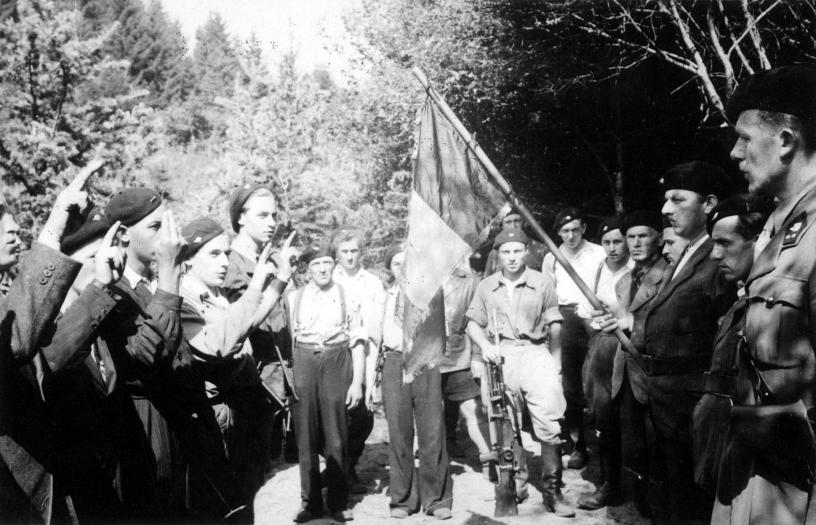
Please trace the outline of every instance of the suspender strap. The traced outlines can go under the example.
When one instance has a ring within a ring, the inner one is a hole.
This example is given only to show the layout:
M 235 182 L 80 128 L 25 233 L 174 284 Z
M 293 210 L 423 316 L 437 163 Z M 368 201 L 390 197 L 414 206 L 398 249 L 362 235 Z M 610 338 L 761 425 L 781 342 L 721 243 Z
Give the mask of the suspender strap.
M 299 332 L 301 321 L 301 311 L 302 301 L 306 286 L 303 286 L 296 291 L 293 302 L 293 306 L 295 325 L 294 335 L 293 339 L 297 339 L 297 332 Z M 338 289 L 340 301 L 341 317 L 341 323 L 346 326 L 347 311 L 344 288 L 339 283 L 335 283 Z

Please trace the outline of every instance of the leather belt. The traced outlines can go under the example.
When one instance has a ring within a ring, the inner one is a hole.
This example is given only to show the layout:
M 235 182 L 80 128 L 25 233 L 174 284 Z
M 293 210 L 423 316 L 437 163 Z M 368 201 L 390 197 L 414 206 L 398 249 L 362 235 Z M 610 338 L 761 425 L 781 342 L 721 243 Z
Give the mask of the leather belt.
M 295 342 L 295 349 L 310 351 L 317 353 L 329 350 L 349 349 L 349 344 L 347 340 L 345 342 L 329 344 L 317 343 L 313 343 Z
M 540 340 L 522 339 L 516 339 L 504 338 L 500 340 L 500 346 L 519 346 L 538 345 L 542 345 L 547 341 L 544 339 Z
M 664 357 L 656 357 L 643 354 L 644 371 L 649 376 L 672 375 L 685 375 L 705 372 L 710 364 L 710 356 Z
M 703 390 L 707 393 L 732 397 L 735 395 L 737 382 L 737 375 L 734 373 L 720 372 L 704 372 L 704 385 Z

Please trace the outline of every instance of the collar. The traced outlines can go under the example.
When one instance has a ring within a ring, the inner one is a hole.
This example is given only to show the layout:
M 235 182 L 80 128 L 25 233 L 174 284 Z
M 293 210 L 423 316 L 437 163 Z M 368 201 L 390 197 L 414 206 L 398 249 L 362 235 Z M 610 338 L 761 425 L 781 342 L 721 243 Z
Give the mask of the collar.
M 329 293 L 335 288 L 336 284 L 333 280 L 330 286 L 324 290 L 317 286 L 313 280 L 309 280 L 309 281 L 305 286 L 314 293 Z
M 662 254 L 659 252 L 657 252 L 641 266 L 634 265 L 632 269 L 633 272 L 637 272 L 644 273 L 650 269 L 662 258 Z
M 139 282 L 144 282 L 147 287 L 150 288 L 153 282 L 135 272 L 131 267 L 126 264 L 123 272 L 123 276 L 127 281 L 131 289 L 135 289 Z
M 335 277 L 338 277 L 348 279 L 362 279 L 367 271 L 361 266 L 354 275 L 350 275 L 345 269 L 338 264 L 335 266 L 334 273 Z
M 814 189 L 816 186 L 816 181 L 809 184 L 799 192 L 796 194 L 783 201 L 779 201 L 771 216 L 770 220 L 772 221 L 774 231 L 777 233 L 793 210 L 807 193 Z
M 185 290 L 188 297 L 193 298 L 201 302 L 203 302 L 208 299 L 220 297 L 221 295 L 217 289 L 213 290 L 200 281 L 199 279 L 189 275 L 183 275 L 181 283 L 181 288 Z
M 251 261 L 257 261 L 259 254 L 250 249 L 246 242 L 241 241 L 242 237 L 236 236 L 232 242 L 230 246 L 230 250 L 238 254 Z
M 613 276 L 625 273 L 633 269 L 634 269 L 635 265 L 634 261 L 629 257 L 626 263 L 617 270 L 613 271 L 608 265 L 606 259 L 602 263 L 603 267 Z
M 703 234 L 697 238 L 697 239 L 690 243 L 686 250 L 687 258 L 688 258 L 706 241 L 710 238 L 707 232 L 703 232 Z
M 530 273 L 529 268 L 525 268 L 520 277 L 515 281 L 511 282 L 507 280 L 501 272 L 499 272 L 499 276 L 497 284 L 494 290 L 496 290 L 502 286 L 509 286 L 518 287 L 524 285 L 526 285 L 529 278 Z

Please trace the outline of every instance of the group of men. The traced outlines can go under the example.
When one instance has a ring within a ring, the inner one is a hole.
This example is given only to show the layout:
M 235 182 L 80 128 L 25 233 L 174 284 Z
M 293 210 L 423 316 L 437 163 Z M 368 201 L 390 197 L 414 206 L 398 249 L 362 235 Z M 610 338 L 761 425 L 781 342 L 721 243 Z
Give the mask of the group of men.
M 543 507 L 561 517 L 576 515 L 562 491 L 562 445 L 570 445 L 568 468 L 582 469 L 589 459 L 585 427 L 596 430 L 600 475 L 595 492 L 579 496 L 578 507 L 592 510 L 621 501 L 625 477 L 639 513 L 659 523 L 805 523 L 816 518 L 816 446 L 811 419 L 816 375 L 816 334 L 811 315 L 816 306 L 816 71 L 800 65 L 760 72 L 741 83 L 727 107 L 739 137 L 731 153 L 748 182 L 749 194 L 730 194 L 731 183 L 722 168 L 700 161 L 679 164 L 663 174 L 663 209 L 640 210 L 602 221 L 599 246 L 586 240 L 586 220 L 577 208 L 560 211 L 553 226 L 563 242 L 556 254 L 526 235 L 519 211 L 507 213 L 486 262 L 478 253 L 460 264 L 445 287 L 447 345 L 445 353 L 410 382 L 404 382 L 405 250 L 390 249 L 384 263 L 392 278 L 389 287 L 361 266 L 363 239 L 355 230 L 343 228 L 329 239 L 295 250 L 293 234 L 276 250 L 277 202 L 271 190 L 259 185 L 240 186 L 229 199 L 231 235 L 213 219 L 201 216 L 180 228 L 158 192 L 144 188 L 123 189 L 101 210 L 94 208 L 83 185 L 101 163 L 92 161 L 60 195 L 36 242 L 14 273 L 20 243 L 13 218 L 2 209 L 3 241 L 0 252 L 0 462 L 0 521 L 18 523 L 251 522 L 254 496 L 264 482 L 271 455 L 298 450 L 302 506 L 293 520 L 304 523 L 328 513 L 337 521 L 350 521 L 349 494 L 362 486 L 354 471 L 373 423 L 372 411 L 380 383 L 389 432 L 390 513 L 396 520 L 422 510 L 438 519 L 451 518 L 452 486 L 448 451 L 459 415 L 485 463 L 491 457 L 479 406 L 485 362 L 502 363 L 505 384 L 528 414 L 534 439 L 540 443 Z M 528 499 L 529 471 L 523 461 L 516 475 L 516 499 Z M 595 309 L 575 279 L 580 278 L 606 307 Z

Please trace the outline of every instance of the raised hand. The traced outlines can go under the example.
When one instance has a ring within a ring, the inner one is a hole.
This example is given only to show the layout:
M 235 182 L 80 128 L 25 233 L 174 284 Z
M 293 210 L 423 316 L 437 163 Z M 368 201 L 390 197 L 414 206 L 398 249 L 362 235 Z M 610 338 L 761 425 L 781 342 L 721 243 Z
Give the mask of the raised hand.
M 116 235 L 122 223 L 118 221 L 106 232 L 101 245 L 95 256 L 95 279 L 105 287 L 117 281 L 121 276 L 124 269 L 126 258 L 126 251 L 121 247 L 116 245 L 115 240 Z
M 288 281 L 291 277 L 294 271 L 292 267 L 291 261 L 298 258 L 300 254 L 298 250 L 291 246 L 297 234 L 297 231 L 292 231 L 289 236 L 283 244 L 280 254 L 281 263 L 278 269 L 277 278 L 283 281 Z
M 155 249 L 158 272 L 158 287 L 168 292 L 176 294 L 178 290 L 182 265 L 186 251 L 187 245 L 176 222 L 172 211 L 168 210 L 163 213 L 162 223 L 158 233 L 158 238 Z

